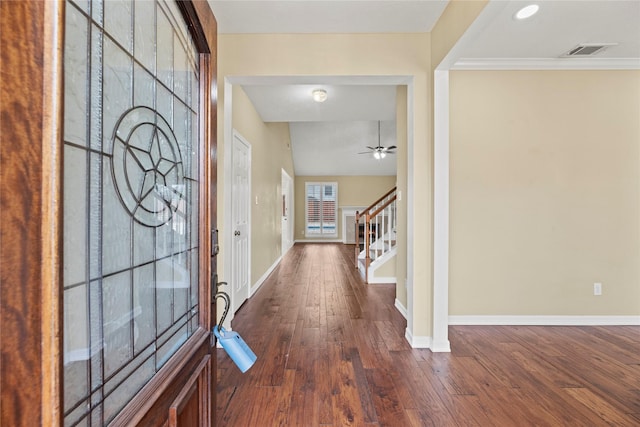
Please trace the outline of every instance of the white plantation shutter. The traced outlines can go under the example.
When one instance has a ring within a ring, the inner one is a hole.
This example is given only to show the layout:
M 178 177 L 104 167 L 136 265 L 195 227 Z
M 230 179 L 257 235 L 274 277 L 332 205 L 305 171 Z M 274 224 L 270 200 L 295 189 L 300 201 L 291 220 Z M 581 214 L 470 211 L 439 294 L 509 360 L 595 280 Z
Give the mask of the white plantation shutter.
M 333 236 L 337 235 L 337 183 L 322 183 L 306 182 L 306 235 L 311 236 Z
M 321 212 L 320 208 L 321 198 L 321 191 L 322 185 L 320 184 L 307 183 L 306 190 L 306 204 L 307 208 L 306 229 L 307 235 L 312 234 L 321 234 Z

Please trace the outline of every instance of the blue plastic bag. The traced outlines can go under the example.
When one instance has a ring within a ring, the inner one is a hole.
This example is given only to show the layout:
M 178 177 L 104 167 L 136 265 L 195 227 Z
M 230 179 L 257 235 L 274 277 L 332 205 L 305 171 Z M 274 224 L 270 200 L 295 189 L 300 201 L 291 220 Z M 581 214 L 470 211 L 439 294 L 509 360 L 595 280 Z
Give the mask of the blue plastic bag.
M 214 334 L 221 344 L 224 349 L 243 374 L 252 366 L 257 359 L 257 357 L 239 334 L 233 331 L 227 331 L 221 326 L 219 330 L 217 324 L 213 329 Z

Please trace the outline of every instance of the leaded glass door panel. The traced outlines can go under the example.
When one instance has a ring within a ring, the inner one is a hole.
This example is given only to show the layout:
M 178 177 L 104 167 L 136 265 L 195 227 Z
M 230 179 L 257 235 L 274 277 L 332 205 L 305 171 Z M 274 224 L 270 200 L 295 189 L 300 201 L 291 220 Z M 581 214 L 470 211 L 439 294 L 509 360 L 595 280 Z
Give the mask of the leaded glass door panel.
M 110 424 L 162 424 L 183 387 L 199 390 L 194 404 L 180 403 L 191 411 L 184 419 L 198 420 L 195 425 L 209 425 L 211 384 L 209 278 L 210 245 L 209 184 L 211 55 L 209 29 L 200 27 L 200 22 L 215 22 L 207 5 L 169 0 L 67 0 L 65 5 L 63 163 L 63 395 L 64 426 L 100 426 Z

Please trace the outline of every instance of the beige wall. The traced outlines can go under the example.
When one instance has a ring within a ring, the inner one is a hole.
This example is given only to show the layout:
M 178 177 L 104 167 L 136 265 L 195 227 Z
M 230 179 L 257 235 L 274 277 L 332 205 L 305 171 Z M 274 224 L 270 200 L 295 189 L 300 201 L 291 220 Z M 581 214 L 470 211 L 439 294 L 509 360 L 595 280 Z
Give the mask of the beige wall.
M 477 73 L 452 72 L 451 269 L 450 314 L 455 314 L 637 313 L 639 273 L 638 261 L 638 171 L 627 164 L 640 161 L 637 149 L 623 143 L 639 136 L 628 116 L 638 114 L 637 77 L 605 72 L 582 73 L 578 79 L 565 72 Z M 287 34 L 219 35 L 219 97 L 218 158 L 222 160 L 229 133 L 224 122 L 224 79 L 245 76 L 399 76 L 407 80 L 407 158 L 404 170 L 399 163 L 398 186 L 406 186 L 406 217 L 414 225 L 406 234 L 406 251 L 398 251 L 398 272 L 406 265 L 408 287 L 404 295 L 399 285 L 397 296 L 408 308 L 412 335 L 422 337 L 432 335 L 433 212 L 433 71 L 488 2 L 484 0 L 472 1 L 452 0 L 430 34 Z M 613 148 L 599 154 L 593 141 L 596 135 L 599 141 L 612 141 Z M 591 294 L 593 281 L 602 281 L 605 295 L 595 299 Z M 218 163 L 219 189 L 224 185 L 224 163 Z M 224 213 L 224 195 L 219 193 L 218 214 Z M 300 239 L 301 220 L 297 218 L 294 238 Z M 624 167 L 606 166 L 619 159 Z M 504 144 L 509 138 L 518 142 L 516 146 Z M 597 180 L 587 174 L 595 170 L 599 173 Z M 573 122 L 571 129 L 565 124 L 568 116 Z M 589 84 L 589 80 L 606 83 L 602 85 Z M 602 126 L 593 132 L 594 122 Z M 297 215 L 305 215 L 297 205 Z M 615 206 L 610 213 L 605 206 Z M 628 110 L 622 103 L 632 104 Z
M 436 68 L 449 52 L 455 45 L 467 29 L 476 19 L 488 3 L 488 0 L 450 0 L 445 10 L 432 30 L 431 57 L 432 65 Z
M 397 267 L 397 256 L 394 256 L 386 262 L 375 271 L 375 277 L 382 278 L 396 278 L 397 282 L 396 274 L 397 275 L 396 271 Z
M 305 182 L 338 182 L 338 215 L 339 223 L 337 237 L 328 237 L 324 240 L 329 240 L 342 239 L 342 212 L 340 208 L 345 206 L 350 207 L 359 206 L 366 207 L 372 203 L 396 185 L 396 176 L 295 176 L 295 193 L 294 197 L 295 203 L 295 240 L 301 240 L 310 239 L 319 240 L 319 237 L 314 236 L 310 237 L 304 235 L 305 225 Z
M 429 319 L 431 311 L 432 263 L 424 260 L 431 260 L 432 234 L 431 220 L 432 212 L 432 170 L 429 166 L 432 161 L 431 104 L 432 95 L 431 82 L 430 34 L 420 33 L 416 34 L 243 34 L 239 35 L 221 34 L 218 39 L 218 112 L 219 122 L 218 131 L 219 151 L 218 158 L 224 158 L 226 128 L 224 114 L 225 94 L 223 81 L 231 76 L 390 76 L 405 79 L 411 87 L 410 109 L 415 120 L 411 120 L 409 133 L 412 143 L 408 181 L 412 182 L 408 191 L 415 187 L 411 209 L 412 215 L 420 218 L 413 230 L 409 251 L 420 261 L 408 265 L 408 278 L 414 282 L 418 291 L 414 293 L 413 315 L 417 319 L 412 326 L 414 336 L 428 336 L 432 333 Z M 219 188 L 223 188 L 225 164 L 219 164 L 218 175 Z M 224 194 L 219 194 L 218 213 L 224 212 Z M 219 218 L 218 223 L 224 224 L 224 218 Z
M 251 174 L 252 196 L 251 215 L 252 219 L 251 238 L 251 276 L 252 286 L 266 272 L 281 255 L 281 225 L 282 203 L 281 172 L 283 168 L 292 177 L 294 176 L 292 154 L 290 148 L 289 127 L 287 123 L 264 123 L 241 87 L 235 86 L 233 90 L 233 128 L 239 132 L 251 145 L 252 151 L 252 165 Z M 258 204 L 254 203 L 257 196 Z
M 398 219 L 396 232 L 397 244 L 397 254 L 395 260 L 396 294 L 396 299 L 406 310 L 407 306 L 407 206 L 407 167 L 408 163 L 407 146 L 407 86 L 399 86 L 397 90 L 396 100 L 396 145 L 398 146 L 397 155 L 397 193 L 401 197 L 396 201 Z
M 414 266 L 411 265 L 411 258 L 407 258 L 409 262 L 408 271 L 414 271 L 414 277 L 423 277 L 427 274 L 429 281 L 424 284 L 414 280 L 413 285 L 409 282 L 407 292 L 407 309 L 413 316 L 415 335 L 433 336 L 433 306 L 437 303 L 433 299 L 434 292 L 433 279 L 433 233 L 434 229 L 433 216 L 433 185 L 434 112 L 433 103 L 433 90 L 429 97 L 429 108 L 425 123 L 428 127 L 428 151 L 424 153 L 413 153 L 422 157 L 409 159 L 408 165 L 410 169 L 412 164 L 419 169 L 428 170 L 427 179 L 422 179 L 412 183 L 415 187 L 414 193 L 425 192 L 429 197 L 425 204 L 419 209 L 408 210 L 408 215 L 415 215 L 413 221 L 414 227 L 408 231 L 407 238 L 409 243 L 408 248 L 415 251 L 420 243 L 412 243 L 424 238 L 429 243 L 429 247 L 422 247 L 420 253 L 414 251 Z M 430 41 L 430 62 L 429 87 L 433 88 L 433 76 L 436 68 L 486 6 L 488 0 L 452 0 L 448 4 L 432 31 Z M 447 326 L 444 319 L 440 319 L 442 323 L 439 327 L 444 330 Z M 420 305 L 416 306 L 412 301 L 421 301 Z M 439 330 L 440 336 L 446 335 L 443 330 Z M 417 115 L 413 120 L 422 120 Z
M 532 71 L 502 72 L 451 72 L 451 192 L 450 315 L 640 315 L 640 71 Z M 593 296 L 593 282 L 602 282 L 603 296 Z

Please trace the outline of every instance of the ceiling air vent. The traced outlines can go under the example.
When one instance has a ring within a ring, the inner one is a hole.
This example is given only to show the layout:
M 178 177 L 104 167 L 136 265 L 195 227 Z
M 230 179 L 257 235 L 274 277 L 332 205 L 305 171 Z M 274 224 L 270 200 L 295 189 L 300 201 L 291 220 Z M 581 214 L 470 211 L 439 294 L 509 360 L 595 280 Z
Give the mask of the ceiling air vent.
M 601 43 L 595 44 L 582 44 L 577 46 L 566 53 L 562 56 L 569 57 L 579 57 L 592 56 L 603 51 L 608 47 L 615 45 L 615 43 Z

